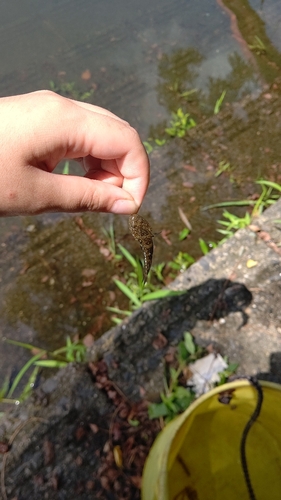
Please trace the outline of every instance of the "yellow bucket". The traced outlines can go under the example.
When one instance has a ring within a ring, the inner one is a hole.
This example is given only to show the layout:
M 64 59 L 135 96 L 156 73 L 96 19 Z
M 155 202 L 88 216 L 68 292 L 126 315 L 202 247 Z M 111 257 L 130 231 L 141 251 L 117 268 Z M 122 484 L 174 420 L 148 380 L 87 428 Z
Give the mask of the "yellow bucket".
M 257 389 L 246 379 L 225 384 L 214 389 L 200 397 L 182 414 L 167 425 L 160 433 L 152 447 L 144 468 L 142 491 L 142 500 L 250 500 L 240 458 L 240 448 L 243 431 L 257 405 Z M 257 500 L 281 500 L 281 385 L 260 381 L 263 393 L 263 401 L 260 415 L 251 427 L 246 440 L 246 458 L 252 486 Z M 220 402 L 220 394 L 224 391 L 231 391 L 231 399 L 228 405 Z

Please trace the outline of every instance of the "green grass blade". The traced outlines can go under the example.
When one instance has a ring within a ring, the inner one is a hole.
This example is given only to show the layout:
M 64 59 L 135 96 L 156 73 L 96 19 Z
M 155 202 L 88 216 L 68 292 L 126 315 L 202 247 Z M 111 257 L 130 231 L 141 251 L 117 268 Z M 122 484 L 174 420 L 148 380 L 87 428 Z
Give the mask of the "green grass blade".
M 24 401 L 30 394 L 31 392 L 37 376 L 38 375 L 39 367 L 37 366 L 35 366 L 29 378 L 27 383 L 24 388 L 19 398 L 21 400 L 19 401 Z
M 13 393 L 23 376 L 30 367 L 31 366 L 44 355 L 45 355 L 47 351 L 43 350 L 42 350 L 31 358 L 27 362 L 22 368 L 19 372 L 15 378 L 13 383 L 7 395 L 8 398 L 12 396 Z
M 260 181 L 256 181 L 256 183 L 262 186 L 265 186 L 270 187 L 281 192 L 281 185 L 271 181 L 263 180 L 258 180 Z
M 226 94 L 226 90 L 224 90 L 221 95 L 217 100 L 215 104 L 214 111 L 214 113 L 215 115 L 219 113 L 220 109 Z
M 181 295 L 185 292 L 181 291 L 177 291 L 165 289 L 161 289 L 150 293 L 145 294 L 142 298 L 142 302 L 150 300 L 162 299 L 163 298 L 179 295 Z
M 0 403 L 1 401 L 5 396 L 8 391 L 9 385 L 9 376 L 6 376 L 2 386 L 0 390 Z
M 119 280 L 117 279 L 114 280 L 114 281 L 117 286 L 137 307 L 139 307 L 141 306 L 141 302 L 136 295 L 131 291 L 129 287 Z
M 123 320 L 121 318 L 113 317 L 111 319 L 113 323 L 115 323 L 117 325 L 121 324 Z
M 9 344 L 18 346 L 23 347 L 30 350 L 35 349 L 37 349 L 37 347 L 33 345 L 26 343 L 9 339 L 6 339 L 5 342 L 9 343 Z
M 209 252 L 209 248 L 206 242 L 201 238 L 199 238 L 199 242 L 200 248 L 203 254 L 203 255 L 207 255 Z
M 69 161 L 66 161 L 64 165 L 62 173 L 65 175 L 68 175 L 69 173 Z
M 227 230 L 217 229 L 217 233 L 218 232 L 221 234 L 229 236 L 231 236 L 234 234 L 229 230 Z
M 10 399 L 4 398 L 1 401 L 1 403 L 8 404 L 15 404 L 17 403 L 18 405 L 18 399 L 14 399 L 8 398 Z M 2 415 L 3 416 L 4 416 L 4 412 L 0 412 L 0 419 Z
M 118 308 L 107 306 L 109 307 L 106 307 L 107 310 L 116 314 L 120 314 L 122 315 L 129 316 L 133 313 L 130 311 L 126 310 L 122 310 Z
M 127 259 L 134 269 L 138 268 L 137 267 L 137 262 L 136 260 L 130 252 L 124 247 L 119 243 L 118 242 L 118 247 L 125 257 Z
M 67 336 L 66 341 L 66 359 L 68 362 L 72 362 L 75 361 L 74 350 L 74 345 L 76 344 L 72 343 L 72 342 L 69 336 Z
M 62 368 L 67 366 L 68 364 L 68 362 L 59 361 L 55 360 L 38 360 L 40 361 L 36 361 L 34 364 L 39 367 L 52 368 Z
M 238 200 L 236 201 L 227 201 L 210 205 L 204 207 L 203 206 L 201 210 L 203 211 L 215 208 L 220 208 L 234 206 L 254 206 L 256 202 L 252 200 Z
M 195 353 L 196 349 L 196 345 L 195 345 L 193 336 L 189 333 L 191 332 L 185 332 L 184 335 L 184 344 L 187 351 L 190 355 L 193 355 Z
M 56 357 L 61 354 L 65 354 L 67 352 L 68 348 L 67 346 L 64 346 L 50 353 L 52 356 Z
M 137 282 L 140 289 L 141 290 L 142 290 L 144 285 L 143 276 L 143 267 L 141 262 L 138 258 L 136 262 L 137 263 L 136 272 L 137 278 Z

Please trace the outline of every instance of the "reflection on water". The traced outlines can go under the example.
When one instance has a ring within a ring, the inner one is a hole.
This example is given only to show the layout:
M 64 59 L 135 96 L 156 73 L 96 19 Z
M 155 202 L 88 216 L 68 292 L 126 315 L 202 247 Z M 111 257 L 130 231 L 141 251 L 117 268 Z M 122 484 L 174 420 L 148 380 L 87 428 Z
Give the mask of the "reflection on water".
M 112 2 L 112 9 L 108 2 L 85 0 L 78 3 L 73 0 L 54 2 L 44 2 L 40 0 L 34 4 L 27 0 L 15 0 L 12 5 L 0 6 L 1 27 L 0 31 L 1 53 L 0 91 L 2 95 L 49 87 L 50 80 L 56 81 L 74 82 L 83 90 L 90 88 L 95 88 L 93 100 L 119 114 L 136 126 L 145 136 L 149 125 L 155 123 L 158 115 L 166 116 L 166 110 L 159 104 L 155 90 L 158 78 L 157 63 L 163 54 L 170 54 L 172 50 L 178 47 L 192 47 L 199 51 L 210 64 L 208 73 L 204 69 L 204 78 L 200 85 L 205 86 L 205 78 L 215 72 L 222 78 L 229 72 L 228 55 L 239 48 L 229 32 L 229 20 L 213 1 L 206 0 L 199 2 L 180 0 L 143 1 L 131 0 L 129 10 L 127 1 Z M 83 77 L 87 68 L 90 78 L 85 81 Z
M 88 333 L 94 330 L 94 318 L 102 313 L 101 298 L 103 290 L 94 288 L 94 295 L 93 290 L 94 281 L 102 282 L 100 274 L 104 275 L 104 266 L 109 267 L 111 276 L 114 271 L 110 261 L 104 259 L 95 242 L 94 237 L 90 238 L 85 231 L 81 230 L 76 218 L 68 218 L 61 222 L 44 227 L 36 226 L 31 227 L 20 254 L 20 263 L 21 267 L 13 277 L 14 286 L 5 293 L 3 314 L 16 329 L 19 324 L 24 324 L 30 328 L 29 341 L 34 340 L 36 334 L 36 341 L 48 348 L 60 345 L 61 339 L 69 335 Z M 91 232 L 91 236 L 95 234 L 90 216 L 87 216 L 87 230 Z M 6 276 L 4 268 L 2 272 L 4 280 Z M 10 258 L 13 251 L 10 247 Z M 108 322 L 104 326 L 110 327 Z
M 152 182 L 143 207 L 144 215 L 153 220 L 157 230 L 171 230 L 171 247 L 160 238 L 155 238 L 155 260 L 170 259 L 180 249 L 198 256 L 198 236 L 214 240 L 216 214 L 202 213 L 199 206 L 227 198 L 239 198 L 253 193 L 251 180 L 260 175 L 271 175 L 277 180 L 278 164 L 276 142 L 278 138 L 269 132 L 270 120 L 255 117 L 250 107 L 235 106 L 232 118 L 227 103 L 240 101 L 246 94 L 260 91 L 264 82 L 271 82 L 280 72 L 281 62 L 278 26 L 281 18 L 280 2 L 271 0 L 266 2 L 229 0 L 218 1 L 154 0 L 132 1 L 106 2 L 99 0 L 60 0 L 53 2 L 16 0 L 0 5 L 0 95 L 8 95 L 54 86 L 57 91 L 75 98 L 85 98 L 118 114 L 138 128 L 143 139 L 163 137 L 171 114 L 179 108 L 191 114 L 198 125 L 187 138 L 154 150 L 152 154 Z M 88 237 L 71 215 L 43 215 L 32 218 L 0 219 L 1 242 L 0 263 L 2 278 L 0 289 L 1 303 L 1 334 L 50 348 L 56 347 L 67 334 L 100 333 L 110 325 L 103 307 L 114 299 L 113 275 L 123 271 L 105 259 L 96 243 Z M 188 249 L 178 242 L 178 231 L 183 227 L 178 215 L 178 207 L 184 209 L 194 227 L 195 243 L 188 242 Z M 83 216 L 85 227 L 92 228 L 97 240 L 101 237 L 101 226 L 108 223 L 108 216 L 89 214 Z M 226 95 L 223 107 L 226 113 L 204 129 L 200 124 L 213 113 L 214 105 L 224 90 Z M 0 378 L 15 363 L 15 349 L 9 346 L 1 363 Z M 213 177 L 220 160 L 229 161 L 233 168 L 231 176 Z M 119 238 L 126 238 L 126 221 L 115 217 L 115 227 Z M 266 50 L 261 54 L 249 48 L 256 36 L 263 41 Z M 261 152 L 265 147 L 269 152 L 261 165 Z M 228 147 L 231 142 L 235 144 L 235 152 Z M 216 139 L 211 135 L 216 128 Z
M 274 0 L 250 0 L 249 4 L 254 9 L 261 20 L 265 23 L 266 27 L 266 32 L 269 38 L 273 43 L 276 48 L 281 52 L 281 25 L 280 8 L 280 4 Z
M 192 48 L 184 49 L 180 48 L 169 54 L 164 54 L 159 62 L 158 67 L 159 80 L 157 86 L 157 90 L 159 102 L 171 113 L 180 108 L 189 113 L 195 118 L 197 122 L 201 121 L 214 113 L 214 108 L 217 100 L 222 93 L 225 92 L 225 102 L 230 102 L 237 101 L 244 96 L 249 94 L 259 87 L 259 75 L 255 72 L 255 68 L 248 65 L 236 51 L 228 56 L 229 70 L 228 74 L 224 77 L 210 76 L 204 81 L 204 88 L 198 88 L 197 84 L 201 66 L 205 58 L 199 51 Z M 155 130 L 161 133 L 160 127 L 151 126 L 150 135 L 155 135 Z

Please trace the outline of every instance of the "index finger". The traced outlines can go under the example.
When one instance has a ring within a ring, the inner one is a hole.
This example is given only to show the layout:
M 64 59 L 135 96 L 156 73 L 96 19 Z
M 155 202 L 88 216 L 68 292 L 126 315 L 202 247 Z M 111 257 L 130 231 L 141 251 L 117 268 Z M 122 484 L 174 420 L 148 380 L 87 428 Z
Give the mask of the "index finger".
M 123 183 L 122 188 L 131 194 L 139 208 L 142 202 L 149 184 L 149 174 L 150 168 L 148 156 L 137 132 L 126 122 L 115 118 L 114 116 L 96 112 L 93 106 L 93 111 L 87 107 L 82 114 L 80 105 L 80 110 L 76 117 L 70 117 L 66 121 L 64 117 L 64 132 L 60 127 L 61 134 L 65 132 L 66 125 L 68 129 L 68 145 L 66 156 L 71 158 L 84 157 L 89 155 L 102 160 L 114 160 L 123 178 Z M 75 119 L 76 126 L 72 127 Z M 75 104 L 76 111 L 79 107 Z

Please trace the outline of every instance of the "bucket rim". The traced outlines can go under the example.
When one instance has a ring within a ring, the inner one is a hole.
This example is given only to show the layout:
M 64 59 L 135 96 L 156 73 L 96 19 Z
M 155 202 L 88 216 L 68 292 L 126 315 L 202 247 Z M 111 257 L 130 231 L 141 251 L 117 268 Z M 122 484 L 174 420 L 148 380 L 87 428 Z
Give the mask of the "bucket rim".
M 253 388 L 253 386 L 248 378 L 244 378 L 240 378 L 235 380 L 215 387 L 204 394 L 203 394 L 190 404 L 190 405 L 185 411 L 170 422 L 168 424 L 166 427 L 167 429 L 172 423 L 174 428 L 174 432 L 176 433 L 178 429 L 189 414 L 193 413 L 196 409 L 196 408 L 209 399 L 213 398 L 216 395 L 222 393 L 220 392 L 228 391 L 233 389 L 246 388 L 246 387 Z M 281 392 L 281 384 L 276 383 L 262 380 L 258 380 L 259 384 L 264 388 L 275 390 Z

